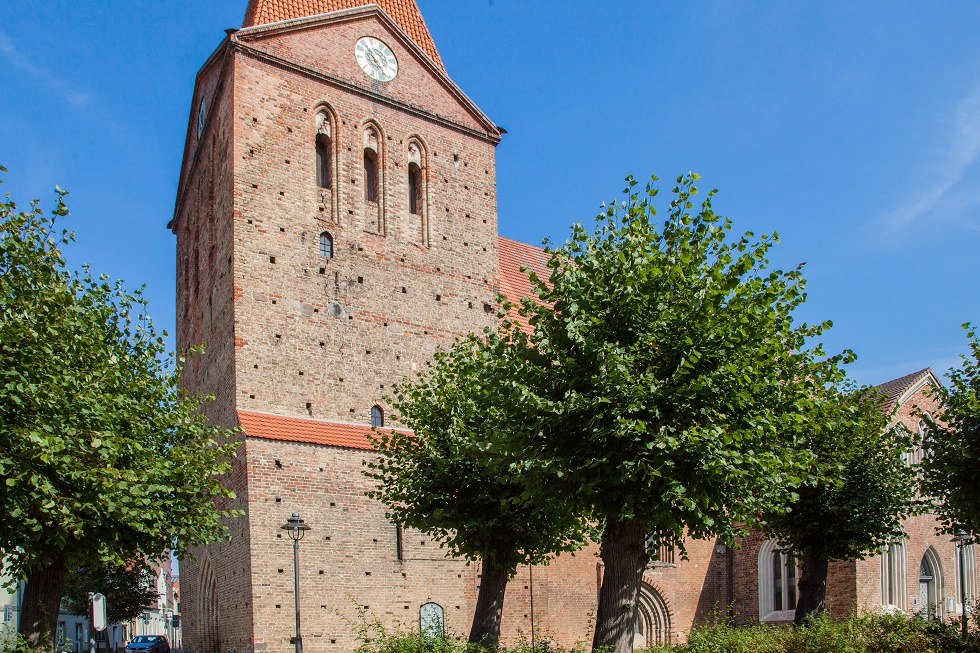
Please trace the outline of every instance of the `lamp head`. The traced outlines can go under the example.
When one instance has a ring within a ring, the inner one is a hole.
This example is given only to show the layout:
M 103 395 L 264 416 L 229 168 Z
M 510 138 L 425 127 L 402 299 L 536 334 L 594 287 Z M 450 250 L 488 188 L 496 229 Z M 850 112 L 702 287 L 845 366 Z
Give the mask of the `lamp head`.
M 291 539 L 297 541 L 302 539 L 306 531 L 312 528 L 304 522 L 299 513 L 294 513 L 281 528 L 287 531 Z

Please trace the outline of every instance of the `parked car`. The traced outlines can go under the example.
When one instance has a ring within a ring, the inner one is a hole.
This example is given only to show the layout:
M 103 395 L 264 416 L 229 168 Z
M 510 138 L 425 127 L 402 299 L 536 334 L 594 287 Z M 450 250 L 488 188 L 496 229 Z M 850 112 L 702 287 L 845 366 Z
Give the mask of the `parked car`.
M 171 649 L 168 641 L 166 637 L 162 635 L 141 635 L 134 637 L 127 645 L 125 650 L 129 653 L 170 653 Z

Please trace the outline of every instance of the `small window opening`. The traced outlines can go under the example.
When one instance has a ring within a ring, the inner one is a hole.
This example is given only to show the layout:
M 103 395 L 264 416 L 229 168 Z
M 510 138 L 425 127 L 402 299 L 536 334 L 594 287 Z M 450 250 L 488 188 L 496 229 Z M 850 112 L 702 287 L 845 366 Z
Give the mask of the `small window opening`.
M 316 163 L 318 184 L 320 188 L 328 189 L 331 187 L 330 154 L 330 141 L 328 136 L 324 134 L 319 134 L 316 138 Z
M 409 163 L 408 177 L 409 195 L 409 212 L 414 215 L 420 215 L 422 207 L 422 194 L 423 190 L 421 170 L 417 163 Z
M 380 428 L 384 426 L 384 413 L 382 408 L 376 405 L 371 408 L 371 426 L 374 427 Z
M 364 153 L 364 172 L 365 194 L 365 200 L 369 202 L 378 202 L 379 182 L 378 156 L 376 152 L 369 148 L 365 148 Z
M 327 231 L 320 234 L 319 244 L 320 248 L 320 255 L 325 258 L 333 258 L 334 252 L 332 236 Z

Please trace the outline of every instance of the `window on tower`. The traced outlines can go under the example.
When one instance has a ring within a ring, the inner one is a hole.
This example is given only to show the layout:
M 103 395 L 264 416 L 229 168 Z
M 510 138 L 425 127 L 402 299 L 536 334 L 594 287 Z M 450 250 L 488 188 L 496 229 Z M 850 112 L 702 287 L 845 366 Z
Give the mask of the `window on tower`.
M 316 174 L 318 186 L 324 189 L 330 189 L 332 181 L 331 167 L 332 163 L 332 123 L 330 114 L 325 106 L 317 113 L 316 120 L 315 150 L 316 156 Z
M 330 143 L 329 136 L 322 134 L 318 134 L 316 138 L 316 171 L 318 184 L 320 188 L 329 189 L 331 186 L 330 161 Z
M 322 232 L 319 239 L 320 255 L 325 258 L 333 258 L 334 252 L 333 243 L 333 239 L 329 232 Z
M 421 169 L 417 163 L 413 162 L 409 164 L 408 172 L 409 200 L 409 212 L 414 215 L 421 215 L 422 195 L 423 190 Z
M 379 193 L 379 169 L 377 152 L 370 148 L 365 148 L 364 153 L 364 192 L 365 200 L 369 202 L 377 202 Z
M 384 426 L 384 412 L 382 408 L 378 405 L 374 405 L 371 409 L 371 426 L 374 427 L 380 428 Z

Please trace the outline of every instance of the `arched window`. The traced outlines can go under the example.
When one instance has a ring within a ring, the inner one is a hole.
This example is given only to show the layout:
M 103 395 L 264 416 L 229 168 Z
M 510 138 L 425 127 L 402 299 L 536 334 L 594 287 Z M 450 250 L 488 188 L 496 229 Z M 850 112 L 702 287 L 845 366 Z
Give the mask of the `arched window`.
M 789 621 L 794 618 L 797 600 L 797 562 L 793 554 L 782 549 L 776 540 L 767 540 L 760 549 L 758 564 L 759 592 L 759 621 Z
M 927 412 L 924 419 L 920 419 L 917 431 L 917 462 L 920 463 L 924 461 L 929 455 L 928 448 L 928 439 L 929 421 L 931 418 Z
M 323 189 L 330 189 L 332 181 L 331 167 L 332 163 L 332 127 L 330 117 L 327 111 L 323 110 L 317 114 L 316 123 L 315 151 L 316 155 L 316 176 L 318 186 Z
M 444 609 L 438 603 L 429 602 L 422 605 L 419 612 L 419 622 L 421 634 L 428 637 L 439 638 L 443 637 L 445 633 L 445 620 Z
M 904 612 L 907 608 L 907 567 L 905 546 L 904 541 L 890 543 L 883 550 L 881 558 L 882 606 L 886 612 Z
M 409 209 L 409 213 L 413 215 L 421 215 L 422 207 L 422 196 L 423 190 L 422 173 L 421 169 L 417 163 L 411 162 L 408 167 Z
M 319 239 L 320 256 L 327 258 L 333 258 L 334 252 L 333 243 L 333 239 L 329 232 L 321 232 Z
M 408 158 L 407 182 L 408 190 L 408 204 L 409 214 L 416 217 L 416 220 L 412 220 L 409 229 L 410 237 L 425 246 L 429 245 L 427 206 L 426 173 L 426 154 L 424 144 L 417 138 L 413 137 L 409 140 L 407 152 Z
M 383 409 L 379 406 L 376 405 L 371 407 L 371 426 L 380 428 L 384 426 L 384 414 Z
M 365 200 L 369 202 L 377 202 L 379 189 L 378 159 L 376 151 L 366 148 L 364 149 L 364 176 Z
M 322 134 L 318 134 L 316 138 L 316 170 L 318 186 L 323 189 L 327 189 L 331 188 L 331 181 L 330 166 L 331 162 L 330 151 L 330 143 L 329 136 Z
M 964 546 L 962 554 L 958 547 L 954 554 L 955 586 L 955 600 L 961 611 L 963 607 L 960 602 L 963 595 L 961 587 L 961 577 L 965 590 L 967 611 L 976 605 L 978 599 L 976 581 L 976 554 L 973 543 Z M 960 565 L 963 560 L 963 568 L 961 576 Z
M 369 126 L 364 133 L 364 196 L 366 201 L 375 203 L 379 201 L 380 185 L 380 155 L 381 139 L 375 128 Z

